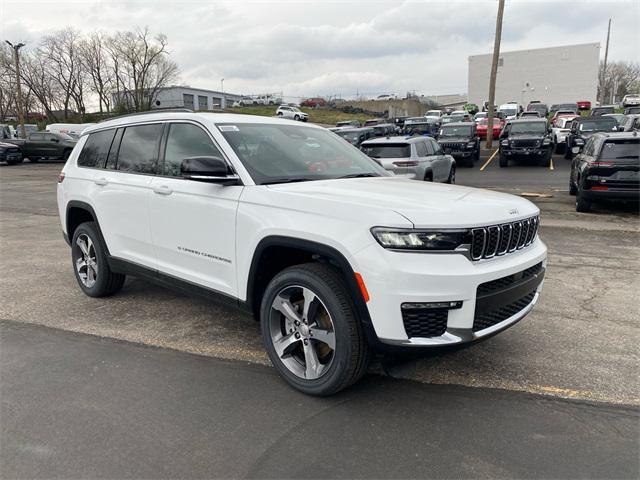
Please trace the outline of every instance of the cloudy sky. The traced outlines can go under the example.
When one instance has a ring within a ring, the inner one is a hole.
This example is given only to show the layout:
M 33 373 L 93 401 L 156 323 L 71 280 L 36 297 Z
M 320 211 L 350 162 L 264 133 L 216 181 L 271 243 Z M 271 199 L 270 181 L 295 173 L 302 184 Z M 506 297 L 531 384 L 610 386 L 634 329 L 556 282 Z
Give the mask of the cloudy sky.
M 223 77 L 225 90 L 236 93 L 284 92 L 285 96 L 339 95 L 345 98 L 357 93 L 368 95 L 414 91 L 423 94 L 467 93 L 467 56 L 492 51 L 497 0 L 449 1 L 339 1 L 333 0 L 261 1 L 73 0 L 0 0 L 0 38 L 26 42 L 30 48 L 36 47 L 42 35 L 69 26 L 85 31 L 101 30 L 108 32 L 146 26 L 153 32 L 167 34 L 172 57 L 181 69 L 180 84 L 217 90 Z M 639 61 L 640 0 L 616 1 L 506 0 L 502 47 L 504 51 L 601 41 L 603 53 L 608 17 L 613 18 L 609 59 Z

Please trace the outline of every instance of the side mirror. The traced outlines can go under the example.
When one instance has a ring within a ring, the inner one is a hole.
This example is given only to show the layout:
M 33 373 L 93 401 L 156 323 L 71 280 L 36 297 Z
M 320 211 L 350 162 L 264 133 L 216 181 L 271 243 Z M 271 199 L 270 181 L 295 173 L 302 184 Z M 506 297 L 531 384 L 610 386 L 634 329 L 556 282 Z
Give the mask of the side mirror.
M 181 173 L 183 178 L 198 181 L 223 184 L 237 184 L 239 181 L 239 177 L 231 172 L 227 164 L 222 158 L 211 156 L 201 156 L 199 157 L 191 157 L 183 159 L 181 163 Z

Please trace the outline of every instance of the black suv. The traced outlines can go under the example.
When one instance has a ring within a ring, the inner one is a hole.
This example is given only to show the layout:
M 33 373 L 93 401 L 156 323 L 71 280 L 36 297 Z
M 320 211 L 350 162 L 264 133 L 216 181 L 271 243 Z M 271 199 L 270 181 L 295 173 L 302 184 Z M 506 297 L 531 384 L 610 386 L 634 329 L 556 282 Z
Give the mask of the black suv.
M 469 167 L 473 167 L 475 161 L 478 161 L 480 157 L 480 142 L 476 130 L 476 124 L 472 122 L 456 122 L 446 124 L 441 127 L 438 137 L 438 142 L 446 154 L 453 156 L 457 164 L 463 164 Z
M 576 156 L 572 162 L 569 186 L 570 194 L 576 196 L 576 211 L 581 212 L 589 212 L 594 200 L 605 199 L 638 201 L 640 193 L 640 138 L 636 132 L 630 133 L 596 133 L 589 138 L 582 152 Z
M 610 132 L 616 130 L 618 124 L 614 117 L 600 116 L 578 117 L 572 121 L 570 129 L 566 136 L 566 148 L 564 158 L 571 160 L 575 153 L 576 155 L 585 144 L 589 137 L 598 132 Z
M 601 116 L 607 114 L 611 114 L 615 113 L 615 106 L 611 105 L 607 106 L 601 106 L 592 108 L 589 114 L 589 116 Z
M 530 159 L 538 161 L 542 166 L 549 166 L 551 159 L 554 147 L 551 135 L 551 130 L 546 119 L 540 119 L 531 118 L 525 119 L 512 120 L 505 126 L 500 135 L 499 153 L 500 157 L 499 163 L 501 167 L 507 167 L 509 160 L 513 158 L 524 159 Z

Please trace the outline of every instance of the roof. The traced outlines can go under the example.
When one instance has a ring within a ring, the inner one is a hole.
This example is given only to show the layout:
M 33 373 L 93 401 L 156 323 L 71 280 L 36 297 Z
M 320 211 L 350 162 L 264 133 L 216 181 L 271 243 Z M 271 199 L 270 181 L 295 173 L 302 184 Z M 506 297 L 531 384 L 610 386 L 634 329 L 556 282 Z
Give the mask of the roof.
M 523 118 L 515 119 L 508 122 L 512 124 L 527 123 L 531 123 L 536 122 L 543 123 L 547 123 L 547 119 L 545 118 L 536 117 L 533 117 L 529 118 Z
M 594 137 L 597 136 L 614 139 L 629 139 L 640 138 L 637 131 L 633 131 L 631 132 L 597 132 L 593 134 Z
M 404 136 L 391 136 L 387 137 L 380 137 L 367 140 L 362 143 L 363 145 L 366 144 L 368 145 L 373 144 L 384 144 L 395 143 L 393 144 L 402 143 L 414 143 L 425 138 L 424 136 L 414 136 L 410 137 Z
M 615 121 L 615 119 L 609 116 L 600 115 L 594 116 L 579 116 L 579 115 L 573 120 L 578 122 L 587 121 L 596 121 L 604 119 L 609 120 Z
M 455 127 L 471 127 L 473 124 L 473 122 L 449 122 L 442 126 L 442 128 Z
M 347 132 L 358 132 L 371 131 L 373 130 L 372 126 L 368 126 L 366 127 L 348 128 L 344 128 L 339 130 L 340 133 Z M 300 124 L 298 123 L 296 122 L 296 124 Z
M 316 125 L 310 124 L 302 124 L 298 121 L 284 119 L 277 117 L 270 117 L 229 113 L 193 112 L 169 111 L 151 111 L 137 114 L 125 115 L 101 122 L 84 130 L 82 135 L 109 128 L 114 128 L 133 124 L 172 120 L 193 120 L 202 123 L 209 123 L 210 125 L 222 123 L 227 124 L 284 124 L 314 128 L 323 128 Z

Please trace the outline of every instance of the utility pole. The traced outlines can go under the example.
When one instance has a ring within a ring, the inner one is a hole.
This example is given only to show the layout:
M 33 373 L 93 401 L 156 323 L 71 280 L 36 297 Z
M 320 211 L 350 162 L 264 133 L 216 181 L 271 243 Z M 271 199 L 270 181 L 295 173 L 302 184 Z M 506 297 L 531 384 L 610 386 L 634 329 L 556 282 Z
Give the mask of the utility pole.
M 221 91 L 222 95 L 220 108 L 223 109 L 226 107 L 226 101 L 224 93 L 224 78 L 221 78 Z
M 12 48 L 14 55 L 15 69 L 16 77 L 17 99 L 18 120 L 19 124 L 19 134 L 22 138 L 26 138 L 26 134 L 24 124 L 24 119 L 23 104 L 21 86 L 20 66 L 19 59 L 19 50 L 26 45 L 23 43 L 16 44 L 15 46 L 7 40 L 4 41 Z
M 503 16 L 505 1 L 503 0 L 498 0 L 498 8 L 495 33 L 494 47 L 490 77 L 489 88 L 487 132 L 486 146 L 487 150 L 492 148 L 493 128 L 495 94 L 497 71 L 499 58 Z
M 608 54 L 610 34 L 611 22 L 611 17 L 608 22 L 607 38 L 606 43 L 604 60 L 602 72 L 600 85 L 601 89 L 600 99 L 602 104 L 606 103 L 605 93 L 606 71 L 608 58 Z

